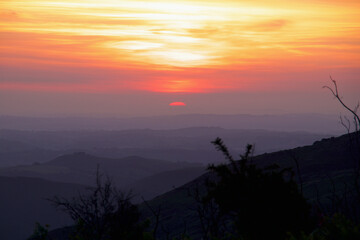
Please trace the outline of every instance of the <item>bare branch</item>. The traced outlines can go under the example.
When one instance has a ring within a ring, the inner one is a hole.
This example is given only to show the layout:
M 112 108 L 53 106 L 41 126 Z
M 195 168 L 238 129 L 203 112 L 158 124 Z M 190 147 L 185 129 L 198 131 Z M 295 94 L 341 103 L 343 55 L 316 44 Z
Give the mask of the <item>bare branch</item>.
M 349 119 L 345 116 L 343 118 L 340 114 L 340 122 L 345 129 L 346 129 L 347 133 L 350 133 L 351 129 L 351 124 Z
M 357 115 L 357 111 L 359 107 L 359 102 L 353 111 L 351 108 L 350 108 L 344 103 L 339 95 L 338 88 L 336 81 L 330 76 L 330 80 L 331 80 L 334 86 L 333 88 L 332 88 L 328 86 L 323 86 L 323 88 L 329 89 L 334 97 L 339 101 L 341 105 L 351 113 L 354 118 L 355 128 L 356 131 L 358 131 L 360 124 L 360 118 L 358 114 Z
M 140 215 L 139 214 L 136 206 L 131 203 L 131 193 L 124 193 L 119 191 L 113 186 L 109 177 L 102 181 L 101 175 L 97 169 L 96 180 L 96 186 L 92 188 L 88 188 L 88 194 L 80 193 L 77 197 L 70 200 L 64 198 L 56 197 L 47 200 L 53 203 L 56 207 L 69 214 L 72 219 L 79 224 L 76 226 L 80 227 L 75 232 L 85 239 L 109 239 L 109 236 L 122 236 L 132 231 L 139 235 L 142 234 L 142 229 L 138 221 Z

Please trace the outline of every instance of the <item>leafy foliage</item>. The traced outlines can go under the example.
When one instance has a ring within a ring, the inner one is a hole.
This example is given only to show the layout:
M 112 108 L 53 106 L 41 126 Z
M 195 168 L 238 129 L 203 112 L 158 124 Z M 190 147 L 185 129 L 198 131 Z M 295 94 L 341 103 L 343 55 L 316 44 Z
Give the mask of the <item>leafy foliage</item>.
M 232 225 L 231 235 L 237 239 L 241 238 L 250 240 L 265 239 L 285 239 L 288 232 L 299 233 L 303 230 L 308 231 L 312 226 L 312 220 L 310 216 L 310 206 L 299 191 L 297 184 L 293 179 L 294 174 L 291 169 L 281 169 L 276 164 L 263 169 L 251 163 L 252 146 L 248 144 L 245 155 L 240 156 L 240 161 L 235 161 L 220 138 L 217 138 L 213 143 L 226 157 L 230 161 L 230 165 L 209 166 L 209 170 L 213 171 L 218 176 L 218 180 L 208 182 L 208 194 L 206 197 L 207 201 L 215 200 L 222 215 L 231 219 Z

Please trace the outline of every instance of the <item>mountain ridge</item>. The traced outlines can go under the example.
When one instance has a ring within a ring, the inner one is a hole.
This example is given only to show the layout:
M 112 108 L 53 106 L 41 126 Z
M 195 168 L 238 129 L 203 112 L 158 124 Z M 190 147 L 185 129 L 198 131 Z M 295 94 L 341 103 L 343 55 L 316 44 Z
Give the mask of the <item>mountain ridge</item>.
M 303 194 L 310 202 L 321 201 L 325 207 L 330 205 L 329 195 L 332 188 L 336 188 L 337 193 L 341 193 L 344 182 L 351 183 L 351 174 L 353 174 L 353 161 L 360 157 L 360 150 L 354 142 L 349 143 L 349 135 L 347 134 L 338 137 L 327 138 L 316 142 L 311 145 L 270 153 L 266 153 L 252 158 L 253 163 L 256 163 L 260 167 L 264 167 L 275 163 L 283 168 L 292 167 L 294 171 L 300 170 L 302 178 L 302 182 L 298 184 L 303 185 Z M 156 197 L 145 204 L 140 205 L 144 218 L 150 218 L 154 222 L 154 217 L 147 206 L 149 204 L 153 209 L 157 209 L 161 208 L 162 214 L 160 220 L 161 226 L 159 226 L 159 239 L 166 239 L 166 237 L 175 237 L 180 235 L 186 227 L 189 235 L 195 239 L 200 236 L 200 228 L 195 211 L 191 211 L 190 209 L 196 210 L 196 201 L 188 194 L 196 188 L 203 188 L 207 178 L 213 179 L 213 174 L 208 172 L 182 186 Z M 294 157 L 298 159 L 299 169 L 297 169 L 296 163 Z M 348 151 L 351 146 L 352 152 Z M 168 236 L 169 231 L 173 234 Z M 298 180 L 300 176 L 296 176 Z
M 263 128 L 271 130 L 281 130 L 285 131 L 300 130 L 306 130 L 316 132 L 329 133 L 341 133 L 342 129 L 339 125 L 337 115 L 311 113 L 303 114 L 284 114 L 272 115 L 268 114 L 264 115 L 240 114 L 187 114 L 139 117 L 62 117 L 32 117 L 10 116 L 0 116 L 0 125 L 6 129 L 41 130 L 59 130 L 80 129 L 87 130 L 96 129 L 111 130 L 144 128 L 159 129 L 169 129 L 200 126 L 207 126 L 231 128 L 247 128 L 245 129 Z

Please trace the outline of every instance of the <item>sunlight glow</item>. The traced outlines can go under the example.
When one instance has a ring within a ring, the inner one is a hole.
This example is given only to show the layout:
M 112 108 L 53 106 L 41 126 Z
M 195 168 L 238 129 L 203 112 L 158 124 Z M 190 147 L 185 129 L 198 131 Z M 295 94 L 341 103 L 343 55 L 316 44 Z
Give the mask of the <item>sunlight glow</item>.
M 360 4 L 352 1 L 341 4 L 335 0 L 323 0 L 328 4 L 314 3 L 310 1 L 296 1 L 289 3 L 282 0 L 241 1 L 229 0 L 215 2 L 200 0 L 148 1 L 126 0 L 122 1 L 112 0 L 58 0 L 54 1 L 42 0 L 33 1 L 3 0 L 0 4 L 0 64 L 14 64 L 23 65 L 23 62 L 62 65 L 72 64 L 113 67 L 126 66 L 133 69 L 164 71 L 158 75 L 182 71 L 190 76 L 184 79 L 200 79 L 192 76 L 192 68 L 196 74 L 199 68 L 210 71 L 202 80 L 212 76 L 212 72 L 218 69 L 260 69 L 267 71 L 274 69 L 282 62 L 296 69 L 302 69 L 343 68 L 359 67 L 360 57 L 360 19 L 359 14 Z M 187 83 L 157 84 L 159 91 L 175 92 L 180 91 L 198 92 L 201 88 L 210 89 L 205 80 L 201 83 Z M 229 80 L 227 86 L 238 87 L 242 85 L 234 80 Z M 239 77 L 233 73 L 230 78 Z M 227 79 L 219 79 L 222 84 Z
M 124 41 L 117 43 L 118 42 L 108 44 L 109 47 L 114 48 L 124 49 L 131 50 L 145 50 L 150 49 L 159 48 L 163 46 L 163 44 L 159 43 L 144 42 L 138 41 Z
M 164 60 L 161 62 L 171 62 L 175 65 L 183 66 L 190 65 L 194 66 L 195 65 L 201 65 L 203 64 L 205 60 L 210 59 L 205 55 L 198 53 L 186 52 L 186 50 L 168 50 L 166 51 L 154 51 L 150 53 L 150 56 L 154 58 L 155 61 L 155 59 Z

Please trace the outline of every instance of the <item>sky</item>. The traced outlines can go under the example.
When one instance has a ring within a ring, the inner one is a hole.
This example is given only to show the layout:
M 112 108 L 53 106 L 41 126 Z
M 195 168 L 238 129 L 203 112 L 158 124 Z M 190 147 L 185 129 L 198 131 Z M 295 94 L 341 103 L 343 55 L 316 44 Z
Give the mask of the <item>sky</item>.
M 197 113 L 232 114 L 333 113 L 338 114 L 342 109 L 323 86 L 331 84 L 329 76 L 337 80 L 342 98 L 353 108 L 360 99 L 360 2 L 356 0 L 295 0 L 291 1 L 279 0 L 242 1 L 238 0 L 209 1 L 203 0 L 144 1 L 130 0 L 60 0 L 56 1 L 38 0 L 0 0 L 0 115 L 55 116 L 140 116 Z

